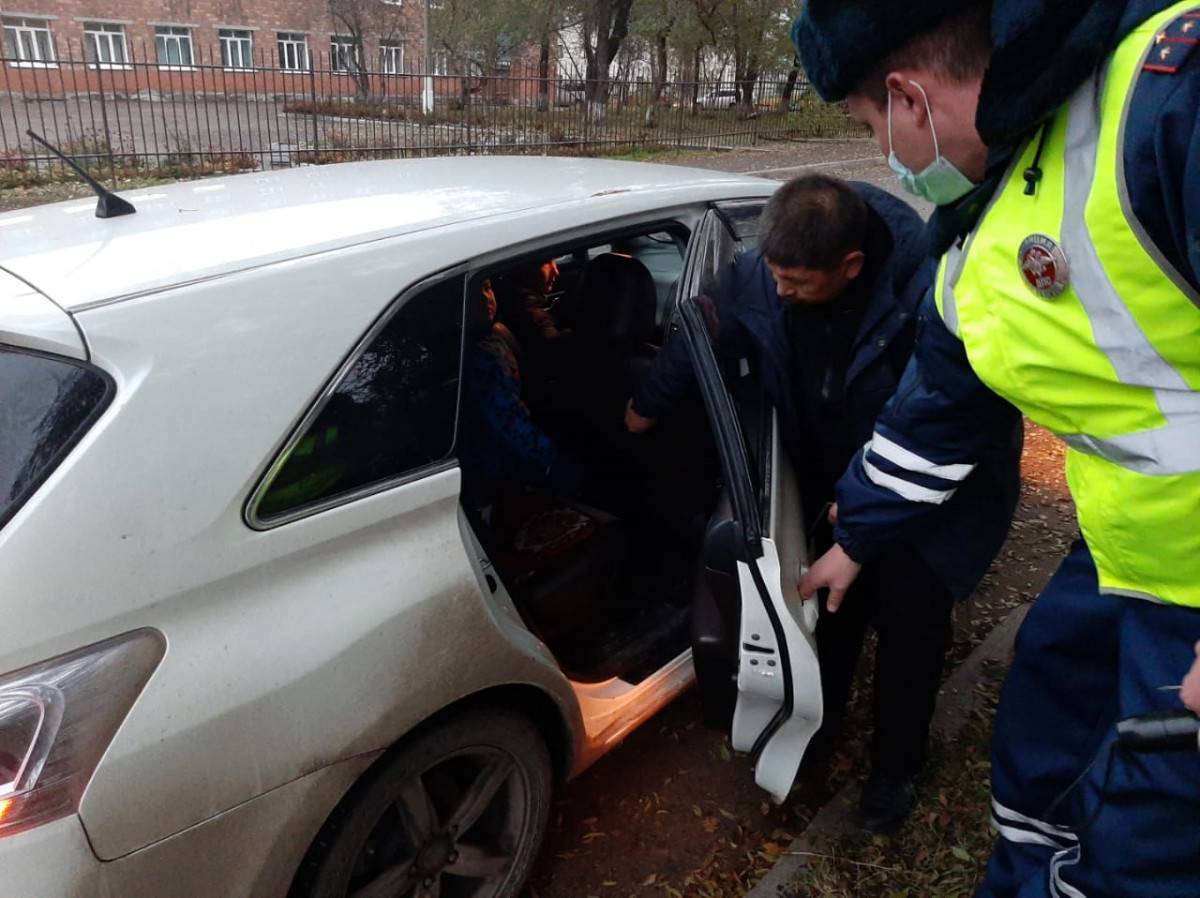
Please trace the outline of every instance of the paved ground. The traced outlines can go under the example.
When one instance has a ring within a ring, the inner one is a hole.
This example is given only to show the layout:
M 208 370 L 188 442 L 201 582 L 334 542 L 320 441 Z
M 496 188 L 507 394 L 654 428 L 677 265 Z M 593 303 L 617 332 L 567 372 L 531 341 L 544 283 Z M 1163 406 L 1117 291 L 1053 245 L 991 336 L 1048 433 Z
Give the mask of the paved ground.
M 925 217 L 932 211 L 932 205 L 904 193 L 873 140 L 852 139 L 799 142 L 771 142 L 749 150 L 739 150 L 718 154 L 681 154 L 664 157 L 662 162 L 728 171 L 750 172 L 782 181 L 806 172 L 818 172 L 848 179 L 866 181 L 893 193 L 909 202 Z

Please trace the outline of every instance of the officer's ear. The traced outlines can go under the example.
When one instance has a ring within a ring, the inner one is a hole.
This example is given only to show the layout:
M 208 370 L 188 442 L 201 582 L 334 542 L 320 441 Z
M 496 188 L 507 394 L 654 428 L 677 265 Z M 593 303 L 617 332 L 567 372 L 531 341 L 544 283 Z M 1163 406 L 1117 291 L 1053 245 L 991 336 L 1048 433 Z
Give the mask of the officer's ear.
M 909 117 L 916 128 L 924 128 L 928 121 L 929 108 L 926 98 L 918 84 L 922 78 L 914 72 L 893 71 L 886 76 L 885 83 L 886 88 L 891 97 L 893 119 L 897 121 L 904 117 Z M 926 89 L 929 85 L 922 84 Z
M 840 266 L 842 275 L 848 281 L 854 281 L 861 273 L 865 264 L 865 255 L 863 251 L 859 250 L 855 250 L 845 256 Z

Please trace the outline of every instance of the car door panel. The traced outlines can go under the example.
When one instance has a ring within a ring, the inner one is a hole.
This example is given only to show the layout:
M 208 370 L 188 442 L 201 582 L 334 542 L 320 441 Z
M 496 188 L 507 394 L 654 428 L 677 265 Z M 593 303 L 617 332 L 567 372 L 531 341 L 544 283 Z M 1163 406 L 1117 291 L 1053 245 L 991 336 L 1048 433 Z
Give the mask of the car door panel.
M 815 643 L 816 607 L 800 601 L 796 586 L 805 560 L 802 515 L 790 460 L 783 455 L 774 414 L 763 412 L 761 391 L 754 382 L 748 359 L 720 361 L 713 345 L 720 326 L 715 303 L 702 295 L 681 301 L 678 317 L 720 451 L 732 516 L 740 604 L 736 644 L 736 697 L 731 736 L 734 749 L 754 754 L 756 782 L 780 802 L 787 796 L 808 743 L 819 727 L 822 714 L 819 666 Z M 684 271 L 685 296 L 709 287 L 745 244 L 718 209 L 713 209 L 699 225 Z M 735 402 L 727 385 L 732 377 L 739 402 Z M 702 698 L 719 694 L 719 688 L 703 689 Z M 739 406 L 746 406 L 749 414 L 741 415 Z M 743 419 L 751 430 L 743 434 Z

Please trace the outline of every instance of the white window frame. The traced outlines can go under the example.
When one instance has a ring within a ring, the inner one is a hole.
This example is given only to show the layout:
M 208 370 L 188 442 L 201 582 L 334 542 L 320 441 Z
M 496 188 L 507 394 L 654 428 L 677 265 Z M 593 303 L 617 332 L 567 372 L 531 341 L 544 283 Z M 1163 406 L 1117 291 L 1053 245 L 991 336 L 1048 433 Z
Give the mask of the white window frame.
M 386 40 L 380 42 L 380 70 L 381 74 L 396 75 L 405 74 L 405 42 L 401 40 Z
M 220 46 L 222 65 L 226 70 L 250 70 L 254 69 L 253 52 L 253 35 L 251 31 L 246 29 L 223 28 L 218 30 L 218 35 Z
M 57 68 L 57 61 L 49 18 L 6 16 L 1 19 L 5 34 L 5 55 L 15 60 L 9 66 L 21 68 Z
M 449 51 L 442 49 L 432 51 L 432 55 L 433 75 L 440 76 L 448 76 L 449 72 Z
M 83 23 L 86 51 L 92 56 L 90 67 L 102 70 L 127 70 L 132 68 L 129 58 L 127 39 L 124 24 L 91 20 Z M 107 48 L 108 62 L 103 58 Z
M 303 73 L 311 71 L 311 58 L 309 50 L 308 34 L 300 32 L 277 32 L 276 36 L 280 70 L 284 72 Z M 288 63 L 294 62 L 295 66 Z
M 330 42 L 330 70 L 336 73 L 353 74 L 362 70 L 362 61 L 359 57 L 359 46 L 352 36 L 346 35 L 331 35 Z
M 186 71 L 193 70 L 195 61 L 194 50 L 192 38 L 192 28 L 185 26 L 176 26 L 160 25 L 155 27 L 155 46 L 159 69 L 163 70 Z M 175 45 L 177 55 L 180 61 L 176 63 L 169 62 L 171 45 Z M 184 62 L 183 49 L 186 45 L 188 61 Z

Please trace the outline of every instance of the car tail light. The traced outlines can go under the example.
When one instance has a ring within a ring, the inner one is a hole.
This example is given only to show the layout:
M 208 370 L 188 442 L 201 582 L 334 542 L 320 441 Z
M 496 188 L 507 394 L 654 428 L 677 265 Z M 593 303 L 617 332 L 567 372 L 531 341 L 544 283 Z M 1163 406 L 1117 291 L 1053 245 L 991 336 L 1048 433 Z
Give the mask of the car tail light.
M 160 632 L 145 628 L 0 676 L 0 838 L 73 814 L 94 771 L 130 709 L 164 655 L 166 642 Z

